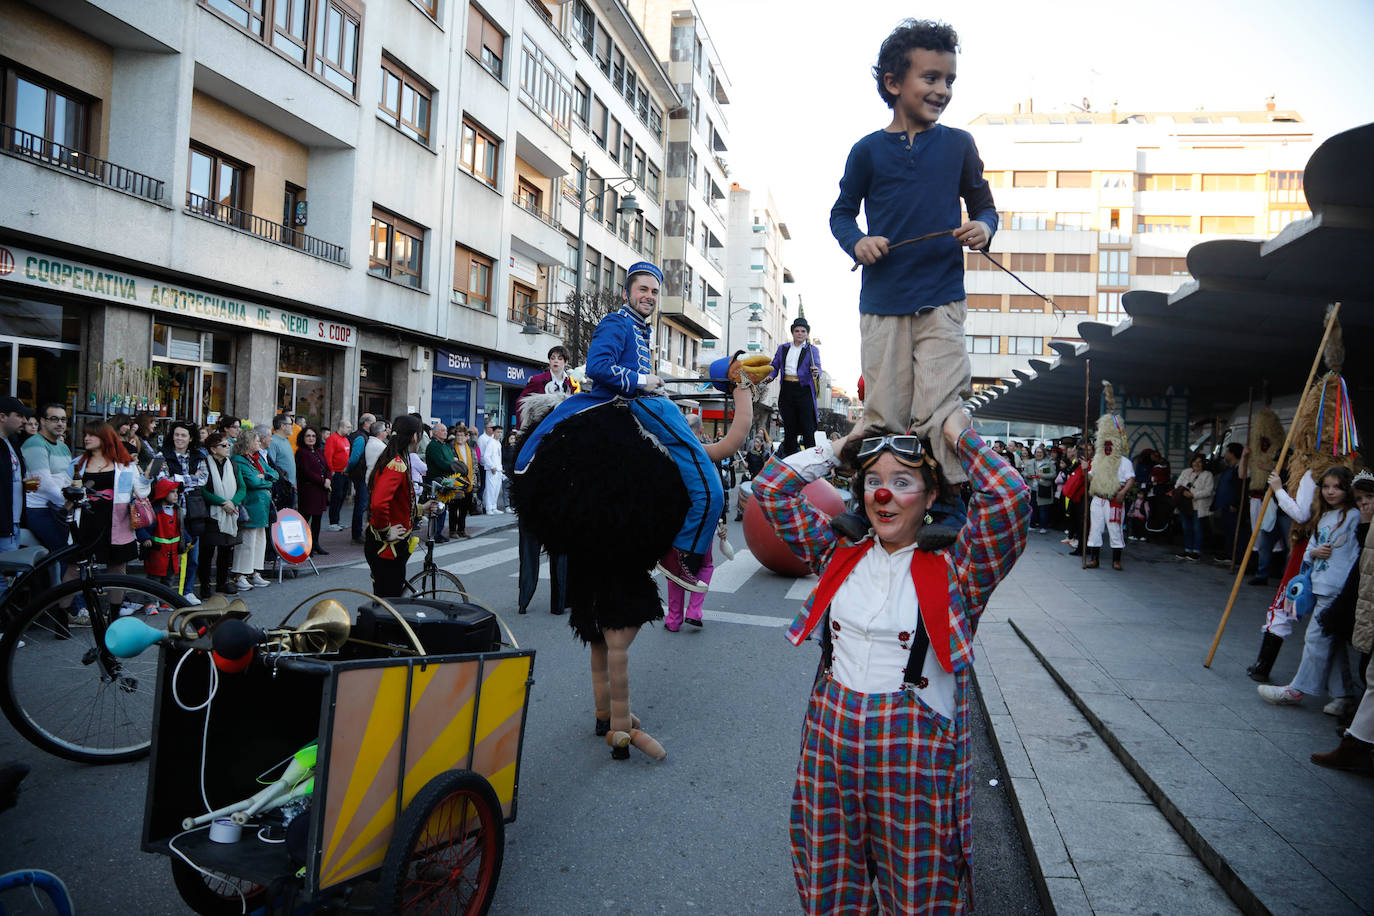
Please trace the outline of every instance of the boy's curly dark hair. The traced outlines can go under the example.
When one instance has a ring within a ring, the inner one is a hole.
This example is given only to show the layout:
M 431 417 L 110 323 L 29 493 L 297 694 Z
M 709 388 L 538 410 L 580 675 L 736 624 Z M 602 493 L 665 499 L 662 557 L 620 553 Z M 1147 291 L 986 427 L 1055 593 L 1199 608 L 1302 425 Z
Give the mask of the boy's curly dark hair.
M 878 60 L 872 71 L 880 95 L 889 108 L 895 107 L 896 96 L 888 91 L 884 84 L 884 76 L 891 73 L 900 84 L 910 68 L 910 50 L 921 49 L 958 53 L 958 37 L 954 29 L 947 24 L 930 20 L 906 19 L 899 24 L 881 45 Z

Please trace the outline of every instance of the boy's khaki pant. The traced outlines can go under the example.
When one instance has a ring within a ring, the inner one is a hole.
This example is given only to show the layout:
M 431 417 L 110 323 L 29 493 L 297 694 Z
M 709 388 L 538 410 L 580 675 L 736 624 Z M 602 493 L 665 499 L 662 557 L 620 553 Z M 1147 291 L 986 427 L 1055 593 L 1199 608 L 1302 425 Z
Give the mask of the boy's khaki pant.
M 947 483 L 960 483 L 968 479 L 957 457 L 943 438 L 941 427 L 951 412 L 962 405 L 960 393 L 971 386 L 971 367 L 965 341 L 966 300 L 958 300 L 920 313 L 897 315 L 860 314 L 862 368 L 865 385 L 865 426 L 878 425 L 899 432 L 910 431 L 928 440 Z

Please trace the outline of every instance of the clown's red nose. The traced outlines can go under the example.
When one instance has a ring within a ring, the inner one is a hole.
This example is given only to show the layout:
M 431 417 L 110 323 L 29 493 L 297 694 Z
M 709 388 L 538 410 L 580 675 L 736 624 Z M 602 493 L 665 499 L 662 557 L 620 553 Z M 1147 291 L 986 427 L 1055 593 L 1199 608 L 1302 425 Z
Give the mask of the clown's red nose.
M 891 491 L 885 488 L 880 488 L 874 492 L 874 501 L 880 505 L 884 505 L 890 502 L 893 497 Z

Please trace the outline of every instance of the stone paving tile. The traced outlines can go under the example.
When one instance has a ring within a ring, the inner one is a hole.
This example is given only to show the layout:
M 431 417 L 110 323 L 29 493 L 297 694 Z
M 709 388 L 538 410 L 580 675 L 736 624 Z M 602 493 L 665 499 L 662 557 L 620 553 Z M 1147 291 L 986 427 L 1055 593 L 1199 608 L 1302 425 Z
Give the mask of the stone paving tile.
M 1264 795 L 1241 792 L 1238 798 L 1248 806 L 1272 829 L 1293 845 L 1344 845 L 1351 850 L 1374 850 L 1374 826 L 1367 813 L 1349 805 L 1334 791 L 1324 803 L 1314 804 L 1312 800 L 1288 794 Z M 1297 770 L 1293 774 L 1294 780 L 1308 780 L 1314 775 Z
M 1342 841 L 1339 845 L 1297 845 L 1298 852 L 1348 896 L 1353 904 L 1364 907 L 1366 912 L 1374 912 L 1374 869 L 1370 868 L 1369 857 L 1351 853 L 1355 850 L 1362 849 L 1367 851 L 1373 847 L 1367 842 L 1362 845 Z
M 1153 916 L 1236 914 L 1241 912 L 1198 860 L 1189 853 L 1180 855 L 1136 852 L 1127 856 L 1075 856 L 1074 861 L 1095 916 L 1122 914 Z
M 1035 772 L 1010 715 L 997 716 L 989 715 L 989 721 L 993 728 L 1004 763 L 1004 767 L 1009 777 L 1018 777 L 1035 778 Z
M 1191 825 L 1215 848 L 1221 853 L 1240 880 L 1257 892 L 1270 911 L 1276 914 L 1302 913 L 1317 916 L 1344 916 L 1361 912 L 1351 899 L 1289 844 L 1264 824 L 1254 819 L 1220 819 L 1197 817 L 1190 820 Z
M 1083 798 L 1046 796 L 1051 802 L 1056 822 L 1074 863 L 1084 856 L 1119 854 L 1126 857 L 1146 853 L 1163 853 L 1182 857 L 1193 855 L 1182 839 L 1167 823 L 1157 808 L 1145 798 L 1137 785 L 1137 802 L 1100 801 Z M 1080 879 L 1085 877 L 1080 869 Z
M 1043 791 L 1055 807 L 1058 816 L 1059 801 L 1073 799 L 1142 803 L 1147 799 L 1139 785 L 1084 722 L 1083 730 L 1076 734 L 1056 735 L 1022 735 L 1022 741 L 1036 776 L 1041 780 Z
M 1068 878 L 1077 880 L 1077 874 L 1070 860 L 1061 834 L 1041 789 L 1040 783 L 1035 778 L 1012 778 L 1012 787 L 1028 833 L 1030 837 L 1037 866 L 1044 878 Z
M 1045 882 L 1057 916 L 1094 916 L 1094 912 L 1090 905 L 1078 878 L 1054 878 L 1046 877 Z
M 1078 657 L 1054 659 L 1054 668 L 1068 681 L 1072 684 L 1076 692 L 1082 693 L 1087 692 L 1113 694 L 1121 694 L 1122 691 L 1115 679 L 1106 674 L 1096 662 L 1088 658 Z
M 1179 700 L 1137 700 L 1139 706 L 1168 732 L 1176 728 L 1251 729 L 1247 723 L 1226 707 L 1214 702 L 1202 702 Z

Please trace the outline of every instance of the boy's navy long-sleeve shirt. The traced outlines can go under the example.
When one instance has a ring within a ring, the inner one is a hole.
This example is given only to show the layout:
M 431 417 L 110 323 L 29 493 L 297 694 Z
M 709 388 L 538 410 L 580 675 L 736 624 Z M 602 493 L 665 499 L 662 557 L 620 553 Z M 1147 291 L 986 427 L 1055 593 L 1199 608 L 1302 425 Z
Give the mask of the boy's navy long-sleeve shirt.
M 990 240 L 998 225 L 995 206 L 974 141 L 968 132 L 938 124 L 916 135 L 908 147 L 907 133 L 880 130 L 863 137 L 851 149 L 830 218 L 831 231 L 847 255 L 853 256 L 855 244 L 866 235 L 887 237 L 891 243 L 961 226 L 960 197 L 972 219 L 986 223 Z M 961 246 L 951 237 L 941 237 L 895 249 L 875 264 L 862 267 L 861 314 L 908 314 L 965 298 Z M 861 203 L 864 209 L 868 232 L 859 229 L 857 217 Z

